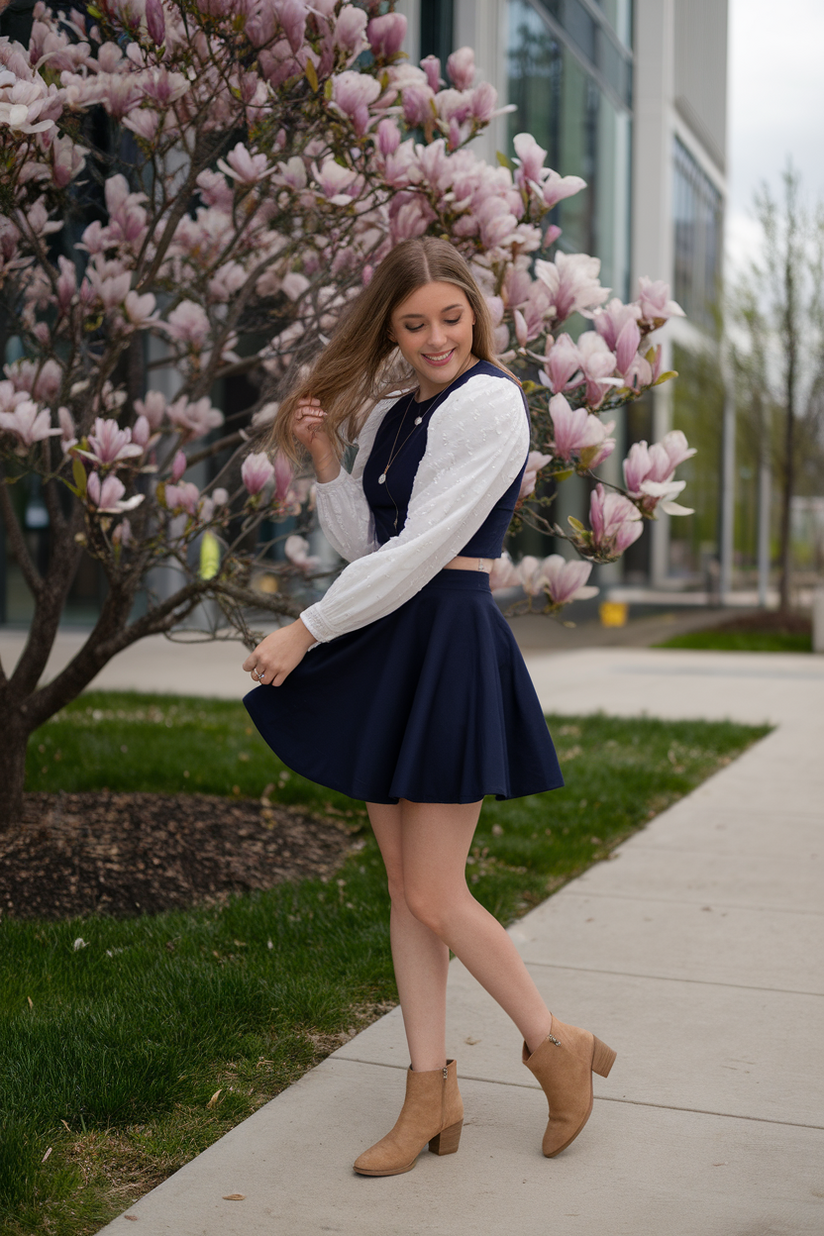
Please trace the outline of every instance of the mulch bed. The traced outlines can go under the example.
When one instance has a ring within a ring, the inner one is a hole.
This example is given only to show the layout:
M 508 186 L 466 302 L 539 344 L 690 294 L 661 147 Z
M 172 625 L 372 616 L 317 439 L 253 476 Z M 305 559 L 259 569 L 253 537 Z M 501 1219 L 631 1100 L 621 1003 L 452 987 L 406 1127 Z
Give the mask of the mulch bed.
M 123 917 L 222 902 L 233 894 L 269 888 L 283 881 L 331 875 L 357 843 L 348 830 L 287 808 L 269 806 L 256 800 L 228 799 L 216 796 L 137 793 L 86 792 L 26 795 L 24 822 L 0 838 L 0 917 L 60 919 L 95 913 Z

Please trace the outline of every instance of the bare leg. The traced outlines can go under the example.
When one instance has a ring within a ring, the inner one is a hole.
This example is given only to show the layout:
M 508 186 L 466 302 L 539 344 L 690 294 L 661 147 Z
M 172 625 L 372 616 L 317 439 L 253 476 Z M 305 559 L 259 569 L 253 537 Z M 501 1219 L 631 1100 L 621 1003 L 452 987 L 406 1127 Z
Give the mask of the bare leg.
M 422 922 L 413 916 L 406 903 L 403 890 L 402 830 L 401 807 L 379 804 L 367 804 L 371 823 L 386 867 L 391 900 L 390 933 L 393 963 L 413 1071 L 422 1072 L 443 1068 L 446 1058 L 445 1035 L 447 970 L 449 957 L 448 947 Z
M 404 800 L 400 803 L 403 886 L 404 900 L 410 912 L 450 949 L 516 1023 L 531 1053 L 538 1048 L 551 1029 L 551 1016 L 509 935 L 497 920 L 472 896 L 465 879 L 466 860 L 482 804 L 418 804 Z
M 466 884 L 465 865 L 482 804 L 416 804 L 404 800 L 397 806 L 368 804 L 370 818 L 387 870 L 392 906 L 390 924 L 393 960 L 413 1071 L 441 1068 L 445 1058 L 446 980 L 449 948 L 513 1019 L 532 1053 L 550 1031 L 551 1016 L 506 930 L 473 897 Z

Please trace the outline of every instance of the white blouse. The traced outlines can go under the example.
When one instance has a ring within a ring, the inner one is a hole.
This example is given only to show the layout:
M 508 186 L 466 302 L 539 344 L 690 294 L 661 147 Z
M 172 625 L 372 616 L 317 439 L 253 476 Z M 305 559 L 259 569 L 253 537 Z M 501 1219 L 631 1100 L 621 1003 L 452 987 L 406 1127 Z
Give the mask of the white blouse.
M 329 542 L 349 563 L 321 600 L 301 613 L 301 620 L 318 642 L 325 642 L 364 626 L 394 611 L 421 590 L 468 542 L 521 471 L 529 448 L 529 428 L 520 389 L 508 378 L 482 373 L 469 377 L 434 410 L 430 418 L 426 448 L 415 477 L 405 525 L 399 534 L 380 546 L 376 538 L 373 517 L 362 487 L 362 475 L 381 421 L 397 398 L 381 401 L 370 414 L 358 437 L 358 451 L 350 474 L 343 469 L 333 481 L 317 485 L 317 508 L 321 526 Z

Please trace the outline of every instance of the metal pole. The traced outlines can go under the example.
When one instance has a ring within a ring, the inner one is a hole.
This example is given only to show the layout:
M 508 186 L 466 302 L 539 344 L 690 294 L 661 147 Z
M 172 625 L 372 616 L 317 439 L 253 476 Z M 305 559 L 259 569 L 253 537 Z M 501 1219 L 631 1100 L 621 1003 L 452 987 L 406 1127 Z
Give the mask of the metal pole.
M 725 345 L 723 342 L 721 363 L 725 396 L 723 416 L 721 508 L 721 522 L 719 556 L 720 561 L 719 586 L 721 605 L 725 604 L 732 589 L 732 580 L 734 545 L 735 493 L 735 453 L 736 419 L 735 394 Z
M 771 497 L 771 472 L 768 461 L 766 449 L 762 447 L 761 458 L 759 464 L 758 505 L 758 542 L 757 549 L 758 571 L 758 605 L 762 608 L 767 608 L 770 570 Z

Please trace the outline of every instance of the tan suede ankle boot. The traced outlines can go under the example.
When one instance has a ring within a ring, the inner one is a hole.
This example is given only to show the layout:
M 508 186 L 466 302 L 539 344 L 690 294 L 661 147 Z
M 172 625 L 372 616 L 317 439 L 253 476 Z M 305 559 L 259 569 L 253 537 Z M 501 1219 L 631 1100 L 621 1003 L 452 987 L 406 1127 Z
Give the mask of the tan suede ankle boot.
M 446 1067 L 434 1071 L 414 1072 L 410 1067 L 406 1075 L 406 1096 L 399 1118 L 390 1133 L 358 1157 L 354 1165 L 356 1173 L 372 1176 L 399 1174 L 412 1170 L 421 1151 L 428 1141 L 430 1151 L 439 1155 L 455 1153 L 458 1149 L 463 1120 L 463 1105 L 458 1088 L 455 1060 L 448 1060 Z
M 575 1139 L 588 1120 L 593 1104 L 592 1071 L 607 1077 L 616 1057 L 614 1052 L 588 1031 L 563 1023 L 552 1017 L 550 1033 L 538 1049 L 530 1055 L 526 1043 L 523 1048 L 523 1062 L 538 1080 L 548 1099 L 549 1118 L 542 1145 L 544 1155 L 549 1158 L 557 1155 Z

